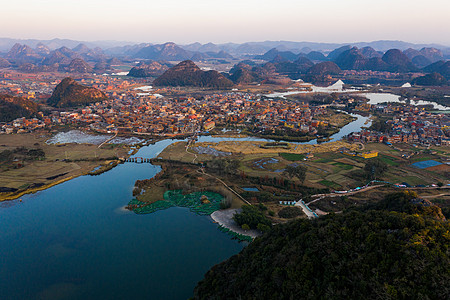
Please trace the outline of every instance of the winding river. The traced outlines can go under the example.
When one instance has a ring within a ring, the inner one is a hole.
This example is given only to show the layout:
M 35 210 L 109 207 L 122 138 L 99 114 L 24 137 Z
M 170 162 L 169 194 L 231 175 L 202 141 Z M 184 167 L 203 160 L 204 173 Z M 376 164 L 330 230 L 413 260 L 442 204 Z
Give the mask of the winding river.
M 82 176 L 37 193 L 23 196 L 21 202 L 17 200 L 0 203 L 0 291 L 1 299 L 186 299 L 190 297 L 196 284 L 210 267 L 239 252 L 245 246 L 218 230 L 211 218 L 194 214 L 187 209 L 175 207 L 148 215 L 137 215 L 122 209 L 131 198 L 134 182 L 138 179 L 150 178 L 160 171 L 160 167 L 149 164 L 126 163 L 98 176 Z M 140 149 L 135 155 L 148 158 L 155 157 L 174 140 L 164 140 Z M 356 115 L 358 119 L 342 128 L 340 132 L 331 137 L 335 140 L 368 124 L 366 117 Z M 265 140 L 256 138 L 217 138 L 203 135 L 198 141 L 247 140 Z

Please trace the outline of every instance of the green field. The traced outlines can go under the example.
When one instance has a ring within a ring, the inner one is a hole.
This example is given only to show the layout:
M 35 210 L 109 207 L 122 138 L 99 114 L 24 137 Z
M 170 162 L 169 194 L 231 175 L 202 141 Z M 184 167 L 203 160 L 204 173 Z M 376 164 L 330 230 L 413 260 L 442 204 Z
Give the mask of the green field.
M 302 154 L 288 153 L 279 153 L 279 157 L 280 156 L 284 159 L 290 161 L 296 161 L 303 160 L 305 157 L 306 156 Z
M 334 189 L 341 188 L 341 185 L 338 184 L 334 182 L 327 180 L 321 180 L 323 181 L 319 181 L 319 183 L 327 187 L 333 188 Z
M 346 164 L 339 162 L 335 162 L 337 163 L 332 163 L 332 165 L 339 167 L 341 169 L 345 170 L 349 170 L 353 169 L 353 166 L 348 164 Z
M 395 159 L 391 157 L 386 155 L 380 154 L 378 157 L 384 162 L 390 166 L 398 166 L 399 164 Z

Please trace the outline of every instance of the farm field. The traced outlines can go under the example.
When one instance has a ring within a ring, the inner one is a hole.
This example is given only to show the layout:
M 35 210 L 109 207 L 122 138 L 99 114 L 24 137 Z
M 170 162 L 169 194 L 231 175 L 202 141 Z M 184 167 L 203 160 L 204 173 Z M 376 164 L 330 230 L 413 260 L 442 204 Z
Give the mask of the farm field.
M 0 135 L 0 153 L 6 160 L 0 160 L 0 187 L 5 190 L 0 195 L 1 199 L 11 197 L 11 191 L 19 192 L 39 187 L 41 188 L 58 181 L 61 181 L 85 174 L 90 171 L 99 166 L 108 164 L 113 161 L 117 161 L 117 157 L 126 157 L 129 150 L 129 146 L 123 145 L 105 145 L 99 149 L 97 145 L 85 144 L 73 144 L 49 145 L 44 142 L 50 137 L 50 135 L 34 133 L 30 134 Z M 44 156 L 34 157 L 29 157 L 25 154 L 31 151 L 42 151 Z

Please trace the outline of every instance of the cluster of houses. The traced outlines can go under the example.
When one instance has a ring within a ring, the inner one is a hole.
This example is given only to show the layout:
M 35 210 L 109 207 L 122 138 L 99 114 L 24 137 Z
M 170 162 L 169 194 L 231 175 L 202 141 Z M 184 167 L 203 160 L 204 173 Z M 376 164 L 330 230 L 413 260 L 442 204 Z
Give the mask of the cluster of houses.
M 386 121 L 385 131 L 383 132 L 368 130 L 363 130 L 360 132 L 353 132 L 348 137 L 349 141 L 366 143 L 373 142 L 390 144 L 399 143 L 404 143 L 419 144 L 424 146 L 435 145 L 450 145 L 450 118 L 448 114 L 443 114 L 430 113 L 413 106 L 404 104 L 403 106 L 386 106 L 382 107 L 383 113 L 392 117 Z
M 254 94 L 237 92 L 207 95 L 199 99 L 188 97 L 167 98 L 154 93 L 141 93 L 133 87 L 121 93 L 111 93 L 109 100 L 89 105 L 83 108 L 71 109 L 66 111 L 54 110 L 39 119 L 32 120 L 18 119 L 9 124 L 5 124 L 2 131 L 7 133 L 32 131 L 38 128 L 49 127 L 56 125 L 75 125 L 80 128 L 84 128 L 106 133 L 116 131 L 122 133 L 156 135 L 166 135 L 170 136 L 188 134 L 200 131 L 211 131 L 216 125 L 229 126 L 255 126 L 262 131 L 287 130 L 308 133 L 316 133 L 319 126 L 326 126 L 327 122 L 315 120 L 314 117 L 326 114 L 326 109 L 322 107 L 311 107 L 307 104 L 289 101 L 266 99 Z

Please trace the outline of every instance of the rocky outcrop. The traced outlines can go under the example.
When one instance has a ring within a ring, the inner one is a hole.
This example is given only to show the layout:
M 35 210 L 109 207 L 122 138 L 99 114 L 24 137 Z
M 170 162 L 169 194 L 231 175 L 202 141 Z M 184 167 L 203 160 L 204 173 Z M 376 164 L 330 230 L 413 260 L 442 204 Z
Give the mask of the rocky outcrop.
M 36 116 L 38 105 L 34 102 L 30 100 L 25 99 L 4 94 L 0 94 L 0 122 L 9 122 L 17 118 L 23 117 L 28 118 Z
M 434 48 L 428 47 L 424 47 L 426 48 L 423 48 L 419 51 L 421 55 L 422 55 L 434 63 L 435 62 L 443 59 L 443 54 L 441 50 Z
M 0 57 L 0 68 L 6 68 L 10 66 L 11 65 L 9 61 L 5 59 Z
M 368 59 L 355 47 L 352 48 L 343 52 L 335 59 L 335 63 L 342 69 L 347 70 L 363 70 L 367 68 Z
M 378 52 L 374 49 L 371 47 L 367 46 L 360 49 L 361 54 L 367 58 L 370 59 L 370 58 L 379 57 L 381 58 L 382 56 L 382 54 Z
M 15 64 L 31 63 L 35 63 L 40 61 L 44 58 L 43 57 L 37 53 L 30 47 L 26 45 L 23 45 L 16 43 L 10 50 L 5 57 L 10 61 L 17 63 Z
M 315 51 L 311 51 L 305 56 L 309 59 L 313 61 L 326 61 L 327 59 L 321 52 Z
M 71 73 L 91 73 L 94 71 L 93 70 L 92 66 L 91 66 L 82 59 L 78 58 L 74 59 L 73 59 L 68 66 L 63 68 L 64 71 Z
M 342 71 L 336 63 L 332 62 L 323 62 L 315 65 L 308 70 L 307 74 L 310 75 L 317 75 L 321 76 L 326 75 L 336 75 L 342 72 Z
M 165 65 L 155 61 L 152 62 L 147 64 L 143 63 L 135 67 L 134 67 L 129 71 L 128 76 L 135 77 L 156 77 L 162 75 L 165 71 L 169 69 L 169 67 Z
M 71 78 L 68 77 L 63 79 L 56 87 L 51 97 L 47 100 L 47 104 L 56 107 L 66 107 L 84 105 L 95 102 L 99 102 L 107 99 L 106 94 L 96 88 L 84 86 L 76 82 Z
M 450 80 L 450 61 L 445 61 L 441 60 L 425 67 L 423 70 L 424 71 L 429 73 L 433 73 L 436 72 L 440 74 L 445 77 L 446 77 L 447 80 Z
M 265 53 L 265 54 L 257 56 L 255 56 L 255 59 L 259 59 L 268 61 L 272 61 L 273 60 L 278 56 L 286 60 L 291 61 L 295 60 L 297 57 L 298 56 L 289 51 L 279 51 L 278 49 L 274 48 Z
M 404 53 L 398 49 L 390 49 L 383 55 L 382 60 L 388 64 L 390 65 L 388 69 L 392 72 L 397 72 L 401 73 L 406 72 L 411 72 L 418 71 L 418 69 Z
M 189 86 L 202 87 L 219 88 L 219 89 L 231 87 L 233 84 L 232 82 L 217 71 L 202 71 L 196 64 L 189 60 L 180 62 L 180 63 L 164 72 L 161 76 L 156 79 L 153 83 L 156 86 Z
M 352 47 L 350 45 L 346 45 L 341 47 L 340 47 L 330 52 L 327 57 L 330 60 L 334 61 L 339 55 L 345 51 L 350 50 Z
M 447 85 L 448 83 L 446 79 L 441 74 L 437 73 L 432 73 L 426 75 L 415 78 L 412 82 L 413 85 L 428 86 L 440 86 Z
M 192 54 L 178 46 L 174 43 L 167 43 L 160 45 L 151 45 L 143 48 L 138 51 L 133 57 L 140 58 L 156 60 L 161 60 L 176 61 L 189 59 L 192 55 Z

